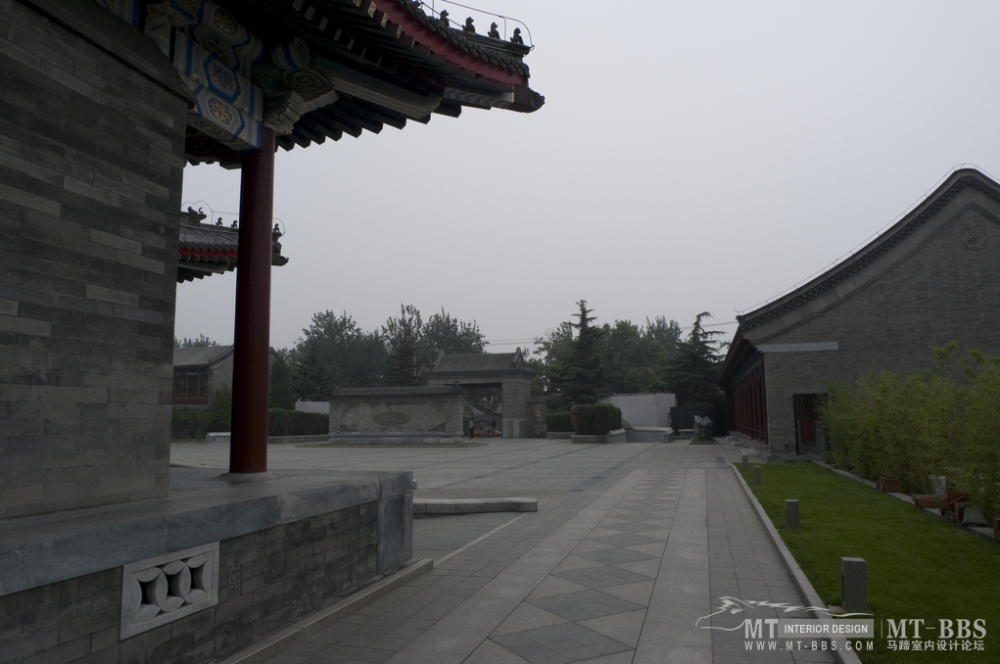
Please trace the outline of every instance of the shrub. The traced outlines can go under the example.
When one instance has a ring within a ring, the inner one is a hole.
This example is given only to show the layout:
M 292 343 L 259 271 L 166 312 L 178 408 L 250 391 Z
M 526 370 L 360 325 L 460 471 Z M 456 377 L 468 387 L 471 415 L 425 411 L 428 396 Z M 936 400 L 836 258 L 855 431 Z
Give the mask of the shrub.
M 172 409 L 171 420 L 171 434 L 173 438 L 202 438 L 208 433 L 211 423 L 211 411 L 187 407 L 177 407 Z
M 621 410 L 614 405 L 605 403 L 584 405 L 573 405 L 570 411 L 574 433 L 581 435 L 606 435 L 609 431 L 621 428 Z
M 996 433 L 1000 428 L 1000 361 L 970 350 L 970 358 L 958 363 L 962 370 L 955 377 L 952 364 L 946 363 L 943 371 L 905 376 L 884 372 L 863 374 L 854 385 L 836 384 L 829 387 L 829 399 L 820 412 L 831 442 L 831 455 L 834 462 L 872 480 L 882 476 L 899 478 L 903 491 L 920 493 L 928 490 L 927 475 L 946 475 L 949 488 L 970 494 L 972 502 L 982 509 L 988 517 L 1000 516 L 1000 447 L 996 443 Z M 951 343 L 935 351 L 940 359 L 948 361 L 958 345 Z
M 268 412 L 268 436 L 322 435 L 329 432 L 329 416 L 321 413 L 309 413 L 291 410 L 271 409 Z
M 559 411 L 546 414 L 546 425 L 548 431 L 557 432 L 566 432 L 573 431 L 573 426 L 570 411 Z
M 955 417 L 959 394 L 956 387 L 942 375 L 927 373 L 905 376 L 888 372 L 868 372 L 860 377 L 855 385 L 836 384 L 829 388 L 829 398 L 821 413 L 830 437 L 834 462 L 872 480 L 885 476 L 897 478 L 905 492 L 920 493 L 926 491 L 927 475 L 938 473 L 944 459 L 952 455 L 948 453 L 958 423 Z

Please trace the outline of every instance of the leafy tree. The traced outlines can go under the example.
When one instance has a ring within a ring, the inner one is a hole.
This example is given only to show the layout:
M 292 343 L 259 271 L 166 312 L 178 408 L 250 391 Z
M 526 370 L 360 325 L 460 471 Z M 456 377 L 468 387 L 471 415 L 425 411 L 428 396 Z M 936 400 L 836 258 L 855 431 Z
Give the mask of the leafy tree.
M 359 328 L 357 324 L 346 312 L 339 316 L 328 310 L 313 315 L 310 327 L 303 330 L 303 335 L 289 354 L 288 358 L 293 394 L 300 399 L 325 399 L 332 387 L 369 387 L 379 383 L 386 352 L 383 340 L 379 333 L 369 333 Z
M 573 331 L 572 322 L 564 321 L 554 330 L 548 330 L 544 336 L 535 338 L 536 349 L 531 366 L 537 371 L 532 384 L 532 391 L 534 395 L 551 394 L 557 390 L 553 384 L 553 376 L 559 375 L 561 368 L 567 364 L 572 353 L 573 339 Z
M 292 386 L 289 362 L 290 350 L 280 350 L 276 352 L 276 357 L 270 368 L 268 406 L 271 409 L 279 408 L 289 410 L 294 409 L 295 397 Z
M 200 347 L 214 347 L 220 345 L 216 342 L 203 334 L 199 334 L 198 339 L 191 339 L 186 337 L 182 339 L 174 338 L 174 348 Z
M 468 323 L 452 317 L 442 308 L 441 313 L 432 315 L 423 325 L 421 329 L 421 344 L 420 361 L 423 366 L 432 364 L 440 351 L 450 354 L 468 354 L 485 352 L 486 341 L 476 322 Z
M 557 373 L 551 376 L 553 386 L 562 392 L 561 400 L 564 406 L 596 403 L 598 399 L 607 394 L 605 380 L 598 347 L 602 338 L 602 329 L 591 324 L 596 318 L 589 315 L 594 310 L 586 309 L 586 300 L 581 300 L 576 303 L 581 310 L 576 315 L 578 322 L 570 324 L 576 332 L 569 357 L 557 369 Z
M 647 316 L 644 335 L 657 341 L 664 350 L 665 354 L 664 359 L 668 362 L 673 360 L 676 356 L 680 348 L 682 341 L 682 332 L 678 322 L 672 319 L 668 322 L 665 316 L 657 316 L 652 322 Z
M 423 328 L 420 312 L 412 305 L 401 305 L 401 314 L 399 318 L 390 318 L 382 329 L 388 352 L 383 377 L 384 384 L 392 386 L 409 386 L 425 384 L 425 380 L 418 374 L 423 365 L 420 360 Z
M 600 350 L 601 362 L 604 368 L 608 386 L 613 393 L 645 393 L 654 392 L 663 385 L 661 374 L 665 373 L 667 354 L 662 344 L 655 338 L 629 321 L 618 320 L 613 327 L 605 324 L 602 329 L 602 341 Z
M 715 406 L 719 399 L 719 389 L 716 384 L 716 378 L 722 359 L 721 353 L 722 345 L 716 338 L 723 332 L 705 330 L 701 321 L 712 316 L 707 311 L 697 315 L 695 322 L 687 338 L 680 344 L 677 355 L 670 364 L 666 377 L 666 383 L 670 390 L 676 394 L 679 405 L 691 406 L 696 405 Z

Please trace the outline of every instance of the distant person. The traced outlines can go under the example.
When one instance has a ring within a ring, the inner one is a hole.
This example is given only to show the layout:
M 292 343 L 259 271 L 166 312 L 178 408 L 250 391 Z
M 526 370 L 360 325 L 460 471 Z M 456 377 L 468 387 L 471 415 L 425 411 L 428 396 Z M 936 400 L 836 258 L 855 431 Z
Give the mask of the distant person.
M 469 438 L 473 438 L 475 434 L 475 426 L 474 419 L 470 417 L 469 424 Z

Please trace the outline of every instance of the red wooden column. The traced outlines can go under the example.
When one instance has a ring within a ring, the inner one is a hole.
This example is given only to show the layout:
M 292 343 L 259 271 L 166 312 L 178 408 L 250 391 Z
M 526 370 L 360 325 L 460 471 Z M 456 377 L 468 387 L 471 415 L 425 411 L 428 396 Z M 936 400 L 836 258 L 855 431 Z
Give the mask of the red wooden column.
M 274 130 L 264 126 L 261 150 L 244 157 L 242 163 L 234 346 L 233 397 L 230 461 L 230 473 L 267 473 L 267 410 L 269 367 L 269 335 L 273 204 Z

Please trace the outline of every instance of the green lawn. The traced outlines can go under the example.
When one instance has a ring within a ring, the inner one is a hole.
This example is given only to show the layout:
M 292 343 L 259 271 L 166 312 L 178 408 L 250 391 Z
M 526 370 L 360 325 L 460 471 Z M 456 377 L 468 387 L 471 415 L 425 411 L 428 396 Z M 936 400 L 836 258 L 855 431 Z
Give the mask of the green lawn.
M 839 560 L 843 556 L 864 558 L 867 564 L 869 610 L 874 613 L 876 635 L 885 626 L 883 620 L 922 619 L 930 629 L 922 629 L 920 641 L 939 640 L 939 619 L 985 620 L 984 652 L 890 651 L 887 632 L 874 640 L 874 652 L 859 653 L 864 663 L 911 662 L 1000 662 L 1000 547 L 953 526 L 906 503 L 808 462 L 763 465 L 761 486 L 752 486 L 752 468 L 741 472 L 817 592 L 827 604 L 841 604 Z M 784 530 L 784 500 L 799 499 L 800 530 Z M 910 632 L 907 646 L 914 641 Z

